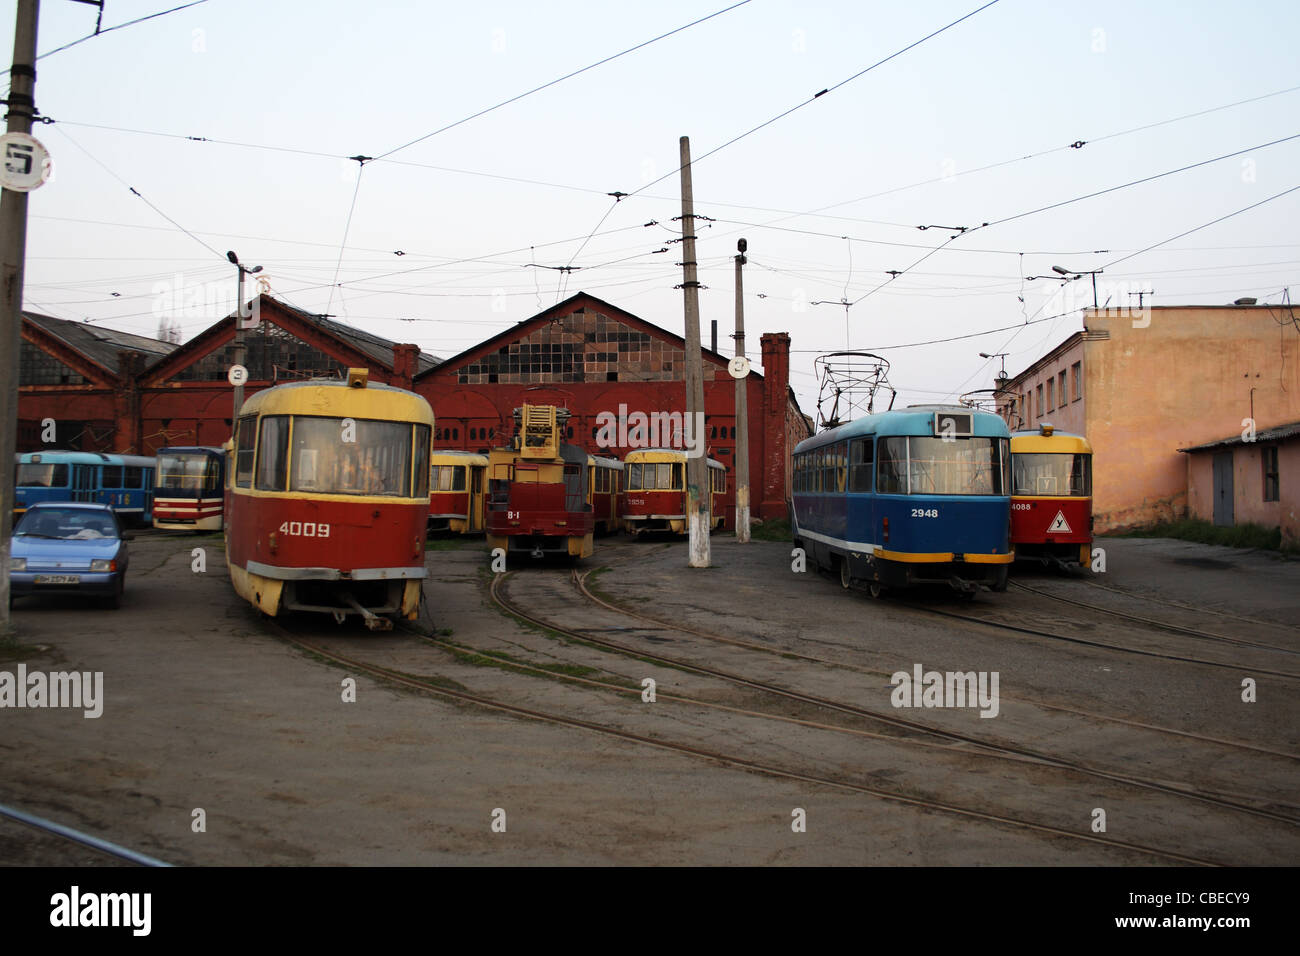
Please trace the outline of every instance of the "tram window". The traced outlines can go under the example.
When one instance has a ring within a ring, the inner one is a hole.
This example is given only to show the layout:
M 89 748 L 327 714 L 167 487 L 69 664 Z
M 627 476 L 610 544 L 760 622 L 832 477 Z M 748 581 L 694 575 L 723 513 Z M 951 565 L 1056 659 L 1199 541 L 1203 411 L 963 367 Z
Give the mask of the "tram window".
M 426 498 L 429 493 L 429 469 L 423 465 L 429 460 L 430 442 L 430 426 L 416 424 L 414 428 L 414 458 L 416 474 L 413 497 Z
M 69 468 L 67 464 L 43 464 L 21 463 L 17 470 L 16 485 L 23 487 L 42 487 L 51 488 L 68 486 Z
M 236 459 L 235 480 L 236 486 L 244 488 L 251 487 L 252 482 L 255 447 L 256 426 L 257 420 L 255 415 L 239 419 L 236 446 Z
M 641 465 L 638 463 L 629 463 L 625 465 L 624 486 L 625 490 L 641 490 Z
M 1091 494 L 1091 479 L 1090 456 L 1082 454 L 1043 453 L 1029 454 L 1020 453 L 1014 456 L 1012 488 L 1014 494 L 1046 496 L 1087 496 Z
M 139 489 L 144 487 L 144 468 L 136 466 L 127 466 L 124 470 L 124 482 L 122 487 L 130 489 Z
M 100 478 L 100 488 L 123 488 L 122 479 L 123 470 L 122 466 L 110 465 L 104 465 L 101 471 Z
M 258 445 L 256 488 L 260 490 L 282 491 L 286 489 L 289 434 L 289 416 L 266 416 L 261 419 L 260 434 Z
M 684 465 L 680 462 L 671 464 L 671 483 L 667 485 L 664 484 L 665 476 L 665 469 L 669 466 L 662 464 L 659 466 L 660 470 L 660 487 L 675 490 L 680 490 L 685 487 L 683 477 Z
M 836 445 L 836 490 L 842 494 L 846 488 L 847 455 L 847 447 L 846 443 L 842 442 Z
M 876 486 L 877 492 L 883 494 L 908 494 L 906 469 L 907 449 L 907 439 L 902 437 L 881 438 L 878 445 L 877 475 Z
M 295 415 L 290 486 L 292 490 L 327 493 L 408 497 L 410 487 L 411 423 L 365 420 L 356 420 L 355 442 L 340 442 L 340 419 Z
M 849 480 L 849 491 L 855 493 L 869 493 L 871 489 L 871 479 L 873 450 L 871 438 L 855 439 L 850 443 Z

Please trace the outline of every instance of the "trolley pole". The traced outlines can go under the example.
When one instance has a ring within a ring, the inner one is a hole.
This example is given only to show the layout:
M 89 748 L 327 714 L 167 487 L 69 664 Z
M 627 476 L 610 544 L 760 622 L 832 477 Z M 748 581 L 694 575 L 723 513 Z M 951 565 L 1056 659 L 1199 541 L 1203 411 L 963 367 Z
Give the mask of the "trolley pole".
M 3 320 L 7 325 L 4 341 L 7 358 L 3 360 L 3 412 L 0 416 L 0 639 L 11 639 L 14 634 L 9 608 L 11 537 L 15 499 L 15 469 L 13 464 L 17 441 L 22 314 L 28 198 L 25 192 L 4 189 L 0 204 L 0 282 L 3 288 Z M 6 120 L 7 132 L 31 133 L 34 112 L 35 69 L 39 0 L 18 0 L 10 92 Z
M 710 567 L 711 552 L 709 535 L 711 522 L 709 513 L 711 498 L 703 429 L 704 401 L 697 270 L 689 137 L 684 136 L 680 138 L 680 157 L 683 247 L 686 379 L 686 420 L 683 427 L 690 432 L 692 446 L 701 452 L 694 457 L 689 457 L 693 447 L 688 447 L 686 466 L 686 516 L 688 527 L 689 567 Z
M 750 539 L 750 502 L 747 399 L 748 375 L 737 375 L 735 382 L 735 412 L 737 435 L 735 449 L 736 487 L 736 538 L 739 543 L 748 543 Z M 745 349 L 742 266 L 747 262 L 744 252 L 747 248 L 746 240 L 738 240 L 739 253 L 735 256 L 735 357 L 745 358 Z

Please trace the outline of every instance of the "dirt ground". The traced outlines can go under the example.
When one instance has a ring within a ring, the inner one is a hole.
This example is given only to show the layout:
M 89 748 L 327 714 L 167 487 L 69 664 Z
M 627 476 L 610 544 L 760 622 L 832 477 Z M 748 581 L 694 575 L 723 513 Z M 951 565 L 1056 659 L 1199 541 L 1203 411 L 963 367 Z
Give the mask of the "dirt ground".
M 105 700 L 99 719 L 68 709 L 0 709 L 0 801 L 180 865 L 679 864 L 1151 864 L 1150 857 L 724 766 L 656 748 L 462 704 L 350 673 L 288 644 L 230 589 L 220 538 L 145 534 L 132 541 L 132 567 L 123 608 L 114 612 L 77 600 L 25 599 L 14 606 L 20 645 L 0 648 L 0 670 L 103 672 Z M 1041 700 L 1272 746 L 1289 754 L 1299 750 L 1295 683 L 1261 678 L 1258 704 L 1239 703 L 1240 673 L 1008 635 L 842 591 L 831 579 L 790 572 L 790 545 L 714 538 L 714 569 L 689 570 L 683 543 L 608 541 L 582 567 L 600 568 L 599 593 L 697 627 L 839 656 L 867 669 L 987 667 L 1001 670 L 1005 720 L 982 721 L 972 711 L 907 715 L 1099 758 L 1107 755 L 1172 775 L 1203 759 L 1206 774 L 1235 775 L 1232 756 L 1134 737 L 1041 716 Z M 714 746 L 743 745 L 764 756 L 1008 813 L 1027 779 L 1043 778 L 1034 811 L 1088 830 L 1090 810 L 1101 801 L 1134 808 L 1127 832 L 1119 811 L 1112 837 L 1173 847 L 1180 838 L 1229 861 L 1296 863 L 1296 845 L 1260 822 L 1190 807 L 1170 820 L 1169 804 L 1008 765 L 978 765 L 944 752 L 927 757 L 896 743 L 863 739 L 825 744 L 810 731 L 739 716 L 704 716 L 546 679 L 482 665 L 424 644 L 407 632 L 373 635 L 358 626 L 313 619 L 291 623 L 290 632 L 497 698 Z M 1086 591 L 1128 609 L 1154 597 L 1292 625 L 1300 618 L 1300 563 L 1182 542 L 1112 539 L 1103 583 L 1126 592 Z M 758 702 L 670 669 L 556 644 L 488 606 L 482 541 L 427 552 L 429 623 L 443 638 L 467 649 L 507 651 L 524 660 L 564 660 L 636 681 L 653 673 L 663 689 Z M 886 679 L 798 666 L 778 656 L 717 651 L 717 662 L 867 706 L 888 705 Z M 0 862 L 17 865 L 87 861 L 93 856 L 7 823 L 0 831 Z M 1263 779 L 1239 783 L 1252 792 L 1295 792 L 1295 762 L 1262 759 Z M 1041 604 L 1014 591 L 980 597 L 978 606 L 1042 616 Z M 1034 587 L 1092 588 L 1039 573 L 1025 579 Z M 1184 647 L 1231 662 L 1236 648 L 1199 646 L 1189 637 Z M 1300 651 L 1300 631 L 1257 630 Z M 207 572 L 191 571 L 193 547 L 206 549 Z M 1185 613 L 1170 605 L 1144 604 L 1152 617 Z M 356 678 L 356 702 L 344 701 L 343 680 Z M 806 811 L 806 833 L 791 829 L 796 808 Z M 677 639 L 682 654 L 716 655 Z M 1179 637 L 1164 633 L 1153 646 L 1175 647 Z M 1228 632 L 1239 625 L 1192 615 Z M 1099 624 L 1117 643 L 1130 635 Z M 528 588 L 525 567 L 511 585 Z M 946 610 L 967 609 L 935 595 Z

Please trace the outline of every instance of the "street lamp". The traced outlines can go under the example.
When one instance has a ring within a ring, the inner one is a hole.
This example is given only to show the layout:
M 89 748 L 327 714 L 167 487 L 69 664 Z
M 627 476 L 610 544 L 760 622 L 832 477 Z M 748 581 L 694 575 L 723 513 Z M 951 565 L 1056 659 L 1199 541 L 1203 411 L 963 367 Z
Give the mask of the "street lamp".
M 1085 271 L 1079 271 L 1069 270 L 1059 266 L 1052 266 L 1053 271 L 1062 276 L 1072 279 L 1076 279 L 1080 278 L 1084 275 L 1090 275 L 1092 278 L 1092 284 L 1094 295 L 1094 311 L 1098 311 L 1098 303 L 1096 283 L 1096 276 L 1105 270 Z
M 229 262 L 235 265 L 238 271 L 237 294 L 235 316 L 235 364 L 246 367 L 246 351 L 244 318 L 246 318 L 243 303 L 245 274 L 255 274 L 262 271 L 262 265 L 249 268 L 241 264 L 235 251 L 228 251 L 226 255 Z M 235 424 L 243 405 L 244 391 L 242 379 L 234 388 L 232 424 L 232 435 L 234 432 Z

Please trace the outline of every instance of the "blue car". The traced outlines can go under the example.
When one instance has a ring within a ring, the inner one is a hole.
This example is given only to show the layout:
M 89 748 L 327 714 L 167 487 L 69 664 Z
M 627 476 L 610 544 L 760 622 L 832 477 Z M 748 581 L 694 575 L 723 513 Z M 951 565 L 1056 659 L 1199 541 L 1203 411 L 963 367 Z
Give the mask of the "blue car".
M 108 505 L 93 503 L 39 503 L 31 506 L 14 529 L 11 550 L 10 577 L 11 599 L 36 594 L 82 594 L 100 597 L 109 608 L 120 607 L 128 564 L 128 546 L 117 517 Z

